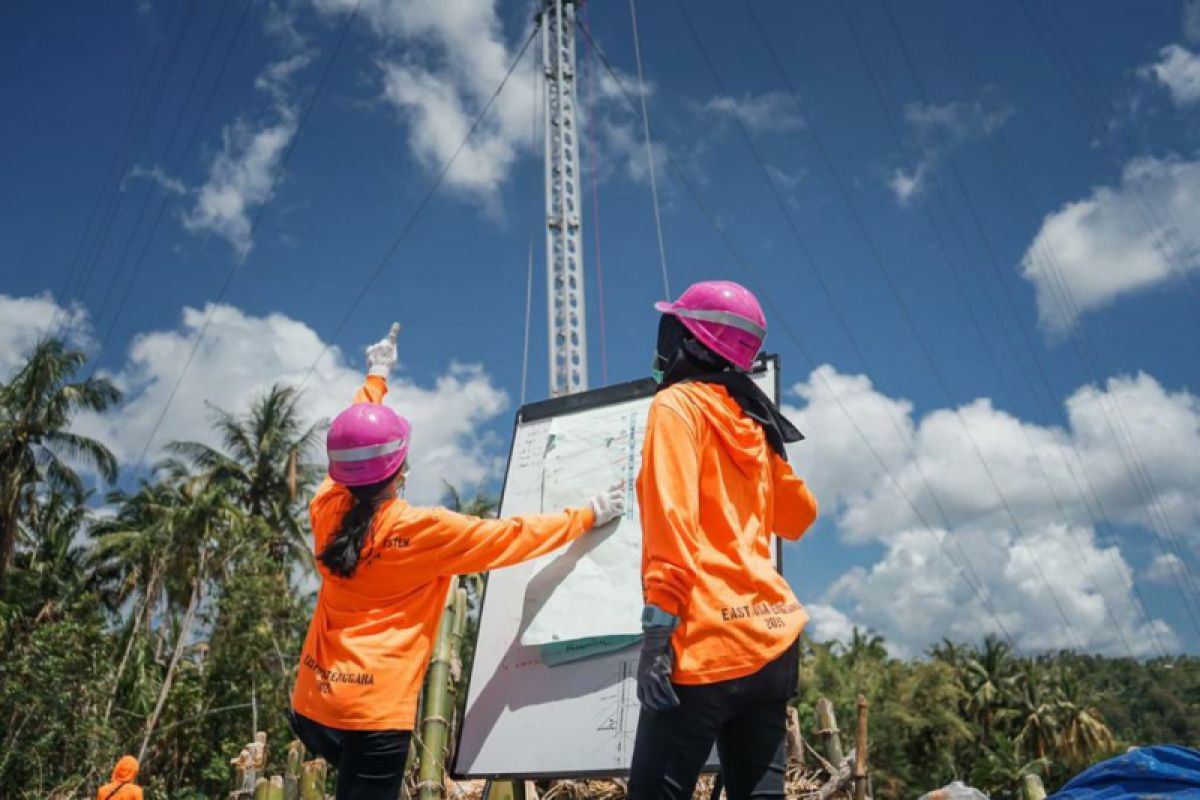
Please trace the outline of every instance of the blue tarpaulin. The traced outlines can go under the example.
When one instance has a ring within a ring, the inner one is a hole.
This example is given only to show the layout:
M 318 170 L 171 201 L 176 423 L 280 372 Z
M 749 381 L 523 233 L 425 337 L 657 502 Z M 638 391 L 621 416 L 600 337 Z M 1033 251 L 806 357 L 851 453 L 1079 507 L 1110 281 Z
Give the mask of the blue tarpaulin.
M 1169 798 L 1173 800 L 1200 800 L 1200 751 L 1178 746 L 1151 746 L 1137 749 L 1089 768 L 1074 778 L 1059 791 L 1051 796 L 1051 800 L 1149 800 L 1153 798 Z

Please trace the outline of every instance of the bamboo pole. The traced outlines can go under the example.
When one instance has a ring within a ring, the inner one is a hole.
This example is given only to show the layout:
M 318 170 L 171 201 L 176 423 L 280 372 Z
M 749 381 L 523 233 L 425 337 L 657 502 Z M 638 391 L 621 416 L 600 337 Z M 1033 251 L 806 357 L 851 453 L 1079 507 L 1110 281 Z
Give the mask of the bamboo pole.
M 270 800 L 269 796 L 270 782 L 265 778 L 259 778 L 256 782 L 253 794 L 253 800 Z
M 854 772 L 855 788 L 855 800 L 866 800 L 868 793 L 868 704 L 864 695 L 859 694 L 857 698 L 857 723 Z
M 1022 796 L 1023 800 L 1044 800 L 1047 796 L 1041 779 L 1037 774 L 1027 773 L 1022 778 Z
M 787 724 L 788 771 L 793 772 L 801 771 L 805 766 L 805 759 L 804 744 L 800 727 L 798 710 L 793 706 L 789 706 L 787 710 Z
M 323 800 L 326 779 L 327 763 L 323 758 L 318 758 L 303 765 L 301 784 L 301 800 Z
M 300 741 L 294 740 L 288 746 L 285 773 L 283 777 L 283 800 L 300 800 L 300 789 L 303 764 L 304 747 Z
M 418 800 L 437 800 L 444 795 L 444 767 L 449 745 L 451 723 L 454 707 L 451 691 L 451 670 L 453 659 L 453 635 L 456 625 L 455 613 L 458 602 L 458 581 L 452 582 L 435 641 L 432 660 L 426 676 L 424 716 L 421 721 L 421 734 L 422 748 L 419 753 L 418 782 Z
M 282 776 L 275 775 L 271 777 L 267 794 L 267 800 L 283 800 L 284 796 L 284 781 Z
M 831 701 L 826 698 L 819 698 L 816 708 L 817 734 L 821 740 L 824 753 L 826 758 L 836 770 L 844 760 L 841 741 L 835 713 Z

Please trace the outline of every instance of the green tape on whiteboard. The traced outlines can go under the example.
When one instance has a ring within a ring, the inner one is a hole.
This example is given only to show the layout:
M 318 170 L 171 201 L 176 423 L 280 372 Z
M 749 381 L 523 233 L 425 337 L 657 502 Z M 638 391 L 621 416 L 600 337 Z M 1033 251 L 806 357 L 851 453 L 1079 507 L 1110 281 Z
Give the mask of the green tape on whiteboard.
M 594 637 L 547 644 L 540 647 L 540 660 L 548 666 L 555 666 L 626 648 L 640 641 L 642 637 L 638 635 Z

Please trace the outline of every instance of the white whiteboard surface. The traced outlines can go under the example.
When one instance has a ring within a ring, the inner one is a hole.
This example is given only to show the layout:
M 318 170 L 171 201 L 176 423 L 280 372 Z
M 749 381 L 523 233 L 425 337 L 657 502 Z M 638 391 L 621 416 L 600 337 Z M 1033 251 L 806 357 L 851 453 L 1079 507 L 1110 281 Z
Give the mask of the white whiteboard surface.
M 640 707 L 635 693 L 639 646 L 552 667 L 541 664 L 538 647 L 520 645 L 527 591 L 538 570 L 534 562 L 491 572 L 485 590 L 474 660 L 469 678 L 466 708 L 452 770 L 458 777 L 566 777 L 622 775 L 628 773 Z M 546 448 L 553 418 L 564 415 L 602 414 L 616 404 L 630 404 L 648 412 L 653 386 L 640 382 L 526 407 L 519 412 L 500 508 L 501 516 L 540 511 Z M 769 397 L 778 400 L 777 360 L 768 357 L 753 376 Z M 640 573 L 640 561 L 629 566 Z

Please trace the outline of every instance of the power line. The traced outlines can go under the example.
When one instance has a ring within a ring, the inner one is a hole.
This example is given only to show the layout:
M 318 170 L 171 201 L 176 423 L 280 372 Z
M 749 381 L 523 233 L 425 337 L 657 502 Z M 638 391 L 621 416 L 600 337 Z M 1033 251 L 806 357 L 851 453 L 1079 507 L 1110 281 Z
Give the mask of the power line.
M 966 205 L 969 217 L 987 253 L 988 259 L 1003 285 L 1003 279 L 997 256 L 993 245 L 975 205 L 967 189 L 957 162 L 941 129 L 935 126 L 935 132 L 945 153 L 953 180 Z M 902 55 L 923 100 L 928 104 L 931 99 L 926 91 L 906 43 L 893 14 L 889 3 L 885 0 L 884 9 L 891 29 L 900 46 Z M 1126 465 L 1136 477 L 1139 465 L 1126 459 Z M 1154 503 L 1156 494 L 1152 493 L 1142 499 L 1148 503 Z M 1200 633 L 1200 624 L 1195 615 L 1190 614 L 1193 623 Z M 1125 425 L 1123 415 L 1119 415 L 1118 424 Z M 1185 592 L 1185 606 L 1188 598 Z
M 1004 272 L 990 244 L 990 240 L 982 226 L 976 225 L 976 232 L 983 243 L 988 262 L 998 282 L 1026 349 L 1037 370 L 1041 385 L 1049 401 L 1048 407 L 1053 409 L 1053 415 L 1061 419 L 1064 425 L 1069 429 L 1070 423 L 1061 407 L 1054 398 L 1044 361 L 1038 354 L 1037 350 L 1021 320 L 1017 305 L 1007 282 L 1004 278 Z M 1094 530 L 1099 530 L 1101 526 L 1101 518 L 1112 519 L 1105 508 L 1087 470 L 1083 466 L 1084 460 L 1073 436 L 1066 439 L 1066 443 L 1079 465 L 1087 491 L 1081 483 L 1075 469 L 1061 448 L 1059 454 Z M 1135 613 L 1140 615 L 1152 637 L 1154 644 L 1165 657 L 1166 652 L 1158 638 L 1146 608 L 1146 604 L 1135 581 L 1130 581 L 1128 588 Z M 946 28 L 943 18 L 943 34 L 958 56 L 958 69 L 965 67 L 975 78 L 974 84 L 981 83 L 969 61 L 959 53 L 956 41 Z M 1011 152 L 1007 152 L 1008 158 L 1008 168 L 1003 168 L 996 164 L 1004 176 L 1012 176 L 1023 185 L 1019 163 Z M 1022 365 L 1021 372 L 1035 400 L 1045 414 L 1047 409 L 1042 404 L 1030 373 Z M 986 291 L 986 283 L 980 278 L 980 284 L 985 290 L 985 295 L 998 321 L 1002 316 L 996 303 L 990 293 Z M 1006 134 L 1002 128 L 995 132 L 994 140 L 1000 143 L 1003 150 L 1008 151 Z M 1013 194 L 1012 187 L 1005 182 L 1006 187 L 1015 207 L 1028 213 L 1028 208 L 1022 206 Z M 1085 563 L 1073 530 L 1067 527 L 1081 563 Z M 937 197 L 942 195 L 937 178 L 931 173 L 929 177 Z M 1016 362 L 1018 348 L 1013 342 L 1011 337 L 1007 337 L 1009 346 Z M 899 147 L 904 150 L 903 138 L 899 136 L 888 117 Z M 1062 507 L 1052 485 L 1046 476 L 1047 485 L 1051 490 L 1057 506 Z M 952 169 L 957 173 L 957 164 L 954 159 L 952 153 L 948 153 Z M 1028 206 L 1032 207 L 1032 200 L 1027 188 L 1023 186 Z M 961 242 L 966 247 L 961 230 L 953 226 Z M 1089 576 L 1099 589 L 1104 584 L 1092 575 Z M 1092 506 L 1089 502 L 1089 494 L 1099 512 L 1099 516 L 1092 510 Z M 947 216 L 949 217 L 948 201 L 943 198 L 943 202 L 947 207 Z M 1120 558 L 1115 551 L 1111 551 L 1114 558 Z M 970 196 L 964 195 L 967 202 L 971 203 Z M 944 17 L 944 7 L 939 9 Z M 980 219 L 976 213 L 974 220 Z M 1188 597 L 1185 592 L 1185 604 Z
M 881 258 L 876 255 L 872 260 L 895 302 L 921 353 L 927 362 L 955 418 L 958 422 L 999 502 L 1013 529 L 1022 540 L 1029 538 L 994 474 L 978 442 L 954 401 L 952 392 L 925 339 L 916 325 L 908 305 L 903 299 L 892 275 Z M 809 250 L 802 234 L 765 163 L 752 136 L 742 120 L 736 115 L 732 115 L 733 124 L 739 129 L 755 162 L 767 183 L 814 273 L 819 274 L 821 270 Z M 1082 642 L 1057 593 L 1043 571 L 1041 564 L 1035 559 L 1034 571 L 1043 584 L 1064 626 L 1079 649 L 1083 650 Z M 681 1 L 676 0 L 676 6 L 714 82 L 722 93 L 728 92 Z M 851 329 L 839 312 L 838 316 L 849 339 L 854 339 Z M 831 307 L 837 307 L 832 293 L 825 290 Z M 873 253 L 875 247 L 868 241 Z M 825 288 L 825 280 L 819 282 Z
M 958 294 L 971 318 L 989 361 L 1011 403 L 1012 394 L 995 355 L 984 332 L 982 323 L 972 307 L 946 243 L 935 223 L 929 206 L 921 199 L 921 204 L 947 266 Z M 845 182 L 829 154 L 815 125 L 810 123 L 808 133 L 825 166 L 834 180 L 852 218 L 873 259 L 879 260 L 880 256 L 862 216 Z M 799 111 L 803 111 L 799 95 L 751 4 L 747 1 L 744 6 L 782 83 Z M 1033 453 L 1047 485 L 1050 489 L 1057 508 L 1066 523 L 1066 528 L 1078 553 L 1080 549 L 1074 537 L 1065 508 L 1054 489 L 1045 467 L 1032 444 L 1024 427 L 1018 425 L 1029 451 Z M 1104 601 L 1103 583 L 1093 577 L 1093 582 L 1096 586 L 1115 630 L 1131 657 L 1134 653 L 1121 627 L 1117 622 L 1108 601 Z M 903 150 L 902 139 L 897 141 Z
M 278 170 L 272 179 L 264 200 L 250 226 L 247 235 L 248 241 L 252 239 L 274 195 L 275 188 L 280 178 L 284 173 L 309 118 L 312 110 L 323 91 L 352 25 L 358 15 L 362 0 L 358 0 L 342 29 L 317 85 L 297 122 L 296 130 L 283 152 Z M 135 472 L 144 461 L 155 436 L 160 428 L 189 368 L 197 353 L 219 304 L 224 297 L 244 262 L 244 258 L 237 254 L 215 299 L 211 304 L 193 345 L 143 448 L 135 467 Z
M 653 212 L 665 299 L 669 300 L 671 296 L 669 285 L 666 255 L 659 206 L 654 158 L 642 64 L 641 52 L 637 21 L 636 0 L 629 0 L 635 59 L 638 79 L 638 86 L 649 179 L 650 183 Z
M 407 237 L 442 184 L 449 171 L 469 142 L 495 101 L 499 96 L 527 51 L 537 32 L 536 27 L 531 32 L 505 74 L 477 115 L 463 138 L 451 156 L 444 164 L 434 180 L 414 209 L 396 237 L 371 272 L 367 281 L 337 325 L 333 333 L 306 373 L 299 386 L 303 387 L 327 352 L 333 345 L 358 306 L 367 295 L 395 253 Z
M 904 489 L 896 475 L 851 414 L 837 391 L 817 369 L 818 363 L 789 324 L 788 317 L 775 307 L 770 294 L 762 290 L 762 285 L 754 269 L 735 246 L 717 217 L 709 209 L 684 172 L 667 151 L 663 160 L 695 203 L 698 209 L 712 227 L 738 266 L 759 289 L 759 293 L 789 338 L 808 362 L 817 379 L 830 394 L 841 412 L 888 479 L 897 493 L 920 522 L 923 530 L 929 532 L 947 560 L 963 581 L 975 594 L 996 627 L 1015 652 L 1020 649 L 993 605 L 986 588 L 963 551 L 963 563 L 958 562 L 947 545 L 946 540 L 957 543 L 943 527 L 941 535 Z M 585 31 L 585 38 L 602 62 L 635 115 L 639 113 L 637 104 L 603 51 Z
M 169 194 L 163 197 L 153 218 L 129 277 L 123 288 L 113 315 L 94 360 L 98 362 L 109 342 L 126 305 L 132 289 L 138 281 L 153 241 L 167 210 L 173 207 L 173 199 Z M 226 48 L 216 74 L 198 114 L 188 140 L 176 164 L 175 173 L 181 172 L 198 139 L 201 129 L 243 30 L 253 4 L 252 0 L 245 4 L 233 35 Z M 222 5 L 215 27 L 196 71 L 163 154 L 164 163 L 168 158 L 191 97 L 196 89 L 228 3 Z M 110 293 L 119 276 L 119 268 L 123 264 L 133 242 L 142 218 L 153 195 L 148 192 L 128 243 L 118 263 L 118 271 L 109 287 Z M 107 292 L 104 302 L 96 316 L 97 322 L 102 316 L 109 297 Z
M 165 38 L 156 47 L 149 63 L 144 71 L 126 122 L 111 158 L 104 178 L 68 266 L 59 294 L 63 305 L 52 314 L 44 335 L 49 335 L 61 324 L 63 311 L 65 311 L 78 268 L 92 230 L 93 224 L 97 222 L 110 187 L 120 186 L 117 178 L 121 155 L 134 132 L 143 100 L 151 84 L 151 77 L 162 72 L 154 68 L 167 43 Z M 174 4 L 166 27 L 170 29 L 176 11 L 186 6 L 182 4 Z
M 187 7 L 187 12 L 174 45 L 168 52 L 166 63 L 162 70 L 162 80 L 157 84 L 152 103 L 152 107 L 143 124 L 121 172 L 122 177 L 128 173 L 129 166 L 141 151 L 152 126 L 163 96 L 182 49 L 181 44 L 190 25 L 198 0 L 191 0 Z M 100 258 L 115 224 L 124 196 L 124 192 L 116 192 L 90 257 L 85 260 L 84 267 L 78 288 L 75 293 L 77 298 L 83 298 L 99 266 Z

